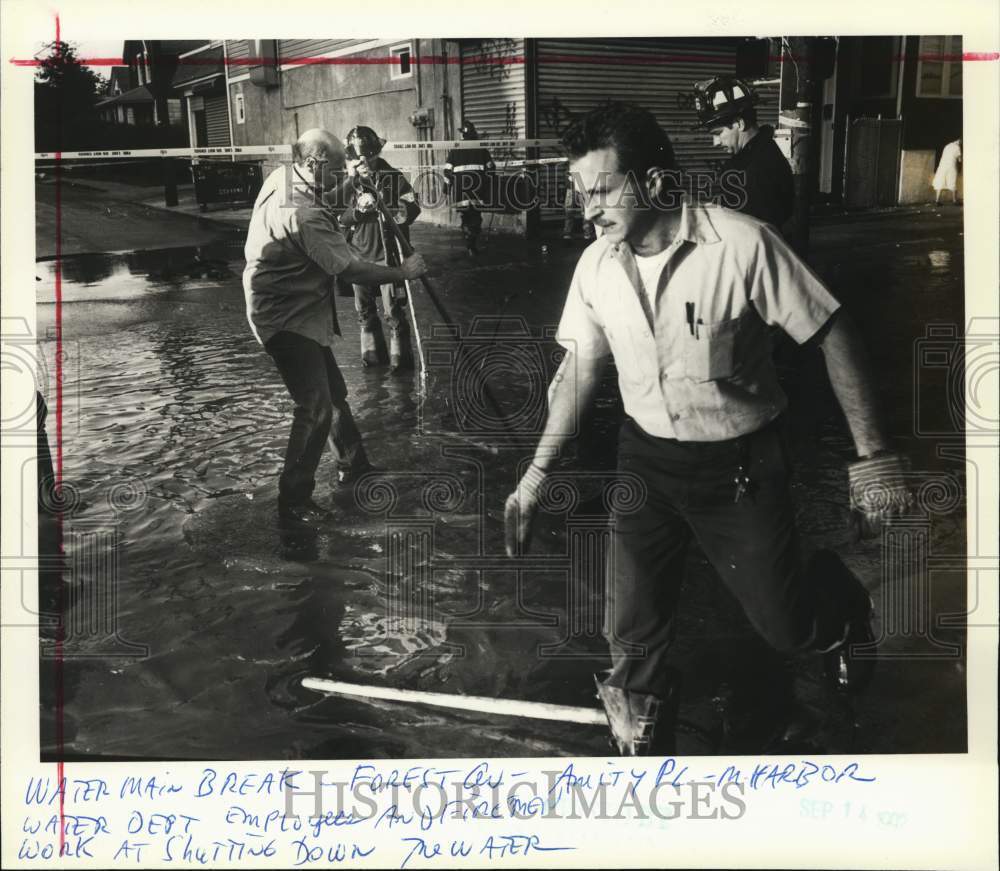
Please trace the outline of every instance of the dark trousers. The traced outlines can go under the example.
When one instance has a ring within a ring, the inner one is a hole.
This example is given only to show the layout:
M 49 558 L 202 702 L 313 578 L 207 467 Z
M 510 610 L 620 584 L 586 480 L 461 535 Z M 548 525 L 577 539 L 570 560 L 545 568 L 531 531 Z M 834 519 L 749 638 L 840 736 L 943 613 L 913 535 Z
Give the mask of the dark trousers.
M 55 489 L 56 485 L 54 467 L 46 429 L 47 411 L 47 405 L 41 393 L 36 390 L 36 419 L 37 433 L 36 437 L 37 455 L 38 501 L 39 509 L 49 512 L 55 510 L 58 499 Z
M 612 668 L 609 685 L 660 696 L 668 689 L 667 655 L 675 634 L 675 615 L 687 548 L 694 538 L 731 592 L 735 595 L 755 629 L 774 649 L 787 654 L 822 649 L 841 639 L 848 613 L 846 585 L 849 572 L 829 571 L 830 559 L 818 562 L 823 571 L 813 571 L 802 563 L 789 488 L 790 463 L 782 425 L 779 420 L 740 440 L 695 443 L 652 437 L 627 418 L 620 433 L 618 470 L 640 478 L 647 494 L 637 511 L 615 514 L 607 581 L 605 634 L 611 650 Z M 734 479 L 742 459 L 752 482 L 747 494 L 736 502 Z
M 460 210 L 460 221 L 463 237 L 467 243 L 474 243 L 480 234 L 483 221 L 482 215 L 478 208 L 471 205 Z
M 279 506 L 291 506 L 309 500 L 315 487 L 315 475 L 327 439 L 330 435 L 338 455 L 338 467 L 349 468 L 367 462 L 360 435 L 346 400 L 347 388 L 330 348 L 296 333 L 281 331 L 265 343 L 265 349 L 274 361 L 285 385 L 295 404 L 283 470 L 279 482 Z
M 379 327 L 379 315 L 377 307 L 377 300 L 380 295 L 387 325 L 394 331 L 407 332 L 408 324 L 401 300 L 396 298 L 393 284 L 377 285 L 358 285 L 353 285 L 356 309 L 361 329 L 374 333 Z

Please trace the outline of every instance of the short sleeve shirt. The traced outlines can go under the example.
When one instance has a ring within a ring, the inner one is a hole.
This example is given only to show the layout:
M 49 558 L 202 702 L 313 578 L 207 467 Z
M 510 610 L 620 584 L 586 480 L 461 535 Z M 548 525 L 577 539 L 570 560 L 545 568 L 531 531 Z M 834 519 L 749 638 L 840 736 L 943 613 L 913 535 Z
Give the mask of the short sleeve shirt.
M 720 441 L 753 432 L 780 414 L 788 404 L 773 367 L 768 325 L 779 327 L 800 344 L 813 337 L 840 305 L 812 270 L 788 246 L 772 226 L 725 208 L 683 205 L 679 227 L 650 304 L 642 299 L 645 293 L 631 247 L 599 238 L 586 249 L 577 264 L 557 333 L 559 344 L 585 358 L 614 355 L 625 411 L 650 435 L 687 441 Z
M 268 176 L 254 204 L 245 249 L 246 265 L 243 276 L 248 320 L 257 339 L 263 344 L 280 331 L 296 332 L 323 345 L 331 345 L 336 331 L 332 287 L 333 277 L 358 258 L 339 229 L 335 217 L 297 176 L 293 166 L 282 166 Z

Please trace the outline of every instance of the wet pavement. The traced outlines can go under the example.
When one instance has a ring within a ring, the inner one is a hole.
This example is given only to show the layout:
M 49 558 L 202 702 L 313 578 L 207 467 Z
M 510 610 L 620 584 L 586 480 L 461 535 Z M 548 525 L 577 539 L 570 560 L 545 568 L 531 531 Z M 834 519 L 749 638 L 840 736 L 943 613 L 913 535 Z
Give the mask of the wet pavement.
M 56 255 L 56 232 L 59 227 L 59 253 L 63 256 L 91 253 L 123 252 L 203 245 L 221 238 L 240 236 L 239 227 L 220 221 L 223 212 L 215 212 L 202 219 L 163 208 L 162 188 L 88 181 L 64 180 L 58 186 L 58 211 L 57 206 L 57 185 L 50 175 L 35 184 L 36 258 L 50 258 Z
M 612 370 L 558 473 L 566 486 L 541 518 L 531 557 L 517 564 L 502 557 L 502 507 L 543 421 L 545 387 L 558 359 L 548 329 L 555 326 L 579 248 L 494 235 L 479 260 L 467 259 L 457 232 L 417 226 L 413 241 L 430 262 L 433 285 L 453 323 L 445 324 L 424 291 L 414 286 L 414 309 L 428 368 L 427 378 L 361 369 L 351 299 L 337 300 L 345 337 L 335 348 L 370 455 L 380 471 L 347 494 L 329 491 L 330 463 L 321 464 L 318 498 L 333 505 L 336 517 L 312 540 L 282 538 L 273 503 L 292 407 L 272 365 L 247 328 L 241 285 L 242 235 L 181 216 L 198 242 L 139 251 L 62 258 L 65 480 L 73 486 L 65 521 L 68 632 L 64 677 L 64 744 L 67 757 L 318 758 L 607 755 L 603 729 L 317 696 L 298 685 L 307 674 L 414 689 L 595 706 L 592 674 L 606 666 L 606 647 L 599 634 L 601 577 L 573 555 L 581 548 L 599 548 L 609 500 L 614 500 L 614 441 L 622 413 Z M 960 443 L 947 434 L 949 370 L 929 374 L 912 365 L 929 324 L 963 323 L 961 209 L 928 209 L 897 216 L 864 216 L 814 227 L 812 262 L 856 318 L 873 352 L 891 433 L 938 489 L 925 493 L 904 540 L 853 542 L 846 528 L 846 464 L 851 443 L 816 353 L 779 346 L 779 368 L 792 405 L 799 525 L 810 546 L 834 547 L 874 593 L 885 657 L 869 692 L 853 705 L 825 690 L 815 662 L 783 663 L 768 655 L 698 550 L 692 551 L 682 594 L 675 664 L 686 676 L 680 750 L 692 753 L 753 753 L 768 748 L 783 720 L 784 685 L 793 685 L 812 752 L 962 752 L 967 741 L 962 627 L 925 627 L 929 617 L 964 611 L 964 464 L 960 449 L 943 458 L 937 448 Z M 38 262 L 38 335 L 52 334 L 55 263 Z M 52 662 L 43 666 L 43 752 L 56 749 Z M 901 593 L 928 598 L 919 613 L 900 612 Z M 96 615 L 96 594 L 114 596 L 113 617 Z M 47 338 L 42 349 L 51 373 L 55 347 Z M 153 235 L 140 215 L 130 233 Z

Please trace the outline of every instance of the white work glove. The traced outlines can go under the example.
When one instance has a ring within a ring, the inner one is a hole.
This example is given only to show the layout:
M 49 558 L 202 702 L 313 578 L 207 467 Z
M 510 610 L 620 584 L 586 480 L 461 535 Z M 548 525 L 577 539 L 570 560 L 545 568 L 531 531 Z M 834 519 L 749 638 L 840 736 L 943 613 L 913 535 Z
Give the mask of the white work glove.
M 370 168 L 367 162 L 364 158 L 360 158 L 359 160 L 347 161 L 347 174 L 351 179 L 356 175 L 366 179 L 370 176 L 371 172 Z
M 878 535 L 883 524 L 908 511 L 914 502 L 913 495 L 906 481 L 910 466 L 908 458 L 899 454 L 888 452 L 854 462 L 848 465 L 850 501 L 852 524 L 858 537 L 865 538 Z
M 507 498 L 504 511 L 505 537 L 506 552 L 509 557 L 528 552 L 531 536 L 531 528 L 538 505 L 538 494 L 546 476 L 546 472 L 532 462 L 515 489 Z
M 370 214 L 376 211 L 377 207 L 377 201 L 375 197 L 371 192 L 363 191 L 357 195 L 355 203 L 355 212 L 358 214 Z

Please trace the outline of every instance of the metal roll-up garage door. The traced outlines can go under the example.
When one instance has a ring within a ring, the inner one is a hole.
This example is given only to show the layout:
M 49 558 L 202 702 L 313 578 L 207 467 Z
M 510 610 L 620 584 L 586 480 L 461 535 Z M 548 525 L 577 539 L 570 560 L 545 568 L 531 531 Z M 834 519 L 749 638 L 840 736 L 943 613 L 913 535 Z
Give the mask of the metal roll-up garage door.
M 771 84 L 757 85 L 756 90 L 759 100 L 757 105 L 758 125 L 769 125 L 777 129 L 779 112 L 780 87 L 775 81 Z M 775 78 L 780 74 L 776 71 Z
M 204 106 L 207 135 L 206 145 L 210 147 L 229 147 L 230 141 L 227 96 L 223 95 L 213 96 L 206 95 L 204 99 Z
M 706 169 L 723 154 L 712 148 L 711 135 L 691 130 L 696 120 L 691 100 L 692 83 L 723 73 L 733 74 L 735 67 L 735 42 L 698 42 L 664 39 L 584 39 L 562 40 L 540 39 L 538 43 L 538 136 L 544 137 L 558 136 L 572 115 L 583 113 L 607 99 L 630 101 L 649 109 L 672 137 L 676 155 L 683 169 L 689 171 Z
M 516 139 L 525 137 L 525 41 L 521 38 L 488 38 L 480 40 L 471 40 L 462 44 L 462 81 L 461 94 L 462 118 L 472 121 L 481 139 Z M 506 168 L 498 171 L 497 186 L 489 196 L 490 202 L 499 203 L 509 201 L 509 192 L 507 186 L 518 173 L 518 169 Z M 525 158 L 525 149 L 492 147 L 489 152 L 496 162 Z
M 691 130 L 697 120 L 691 100 L 693 83 L 723 73 L 733 74 L 735 67 L 735 41 L 699 41 L 668 39 L 623 39 L 538 39 L 538 63 L 538 136 L 545 138 L 559 137 L 573 118 L 609 99 L 632 102 L 649 109 L 671 136 L 676 157 L 683 171 L 709 171 L 728 156 L 714 147 L 708 132 Z M 541 175 L 542 201 L 552 204 L 561 203 L 565 189 L 565 173 L 555 172 Z M 550 219 L 554 216 L 551 209 L 542 211 Z
M 473 122 L 481 138 L 524 138 L 525 124 L 525 90 L 524 39 L 499 38 L 465 43 L 462 47 L 462 116 Z

